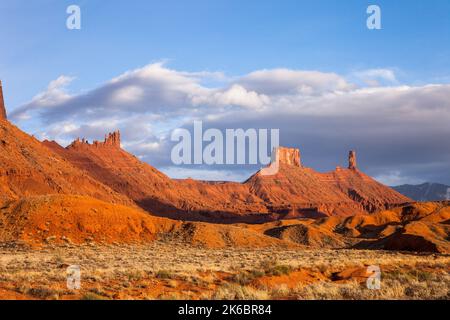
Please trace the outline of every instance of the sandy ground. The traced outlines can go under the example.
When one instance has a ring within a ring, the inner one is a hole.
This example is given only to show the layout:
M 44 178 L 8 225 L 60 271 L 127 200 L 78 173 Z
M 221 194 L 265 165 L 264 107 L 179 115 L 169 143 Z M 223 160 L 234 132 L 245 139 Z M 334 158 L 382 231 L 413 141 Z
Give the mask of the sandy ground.
M 318 250 L 266 248 L 262 249 L 207 249 L 170 242 L 157 241 L 148 245 L 82 245 L 47 246 L 36 250 L 17 245 L 0 245 L 0 299 L 7 299 L 450 299 L 450 256 L 437 254 L 417 254 L 380 251 L 352 250 Z M 79 266 L 81 272 L 79 289 L 67 287 L 68 267 Z M 367 278 L 374 274 L 367 271 L 369 266 L 380 267 L 380 290 L 367 289 Z

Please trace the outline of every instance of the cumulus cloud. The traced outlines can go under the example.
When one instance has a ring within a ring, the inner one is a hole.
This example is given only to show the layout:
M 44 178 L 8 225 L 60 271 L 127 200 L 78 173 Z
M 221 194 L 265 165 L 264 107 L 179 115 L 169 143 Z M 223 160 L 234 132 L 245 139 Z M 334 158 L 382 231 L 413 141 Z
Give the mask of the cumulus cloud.
M 67 102 L 71 97 L 66 91 L 66 87 L 75 79 L 72 77 L 62 75 L 48 84 L 47 90 L 35 96 L 32 101 L 20 107 L 14 111 L 11 115 L 12 119 L 17 119 L 24 120 L 29 119 L 29 112 L 35 109 L 46 109 L 58 106 Z
M 366 84 L 373 87 L 377 87 L 382 85 L 386 85 L 399 84 L 394 70 L 383 68 L 376 69 L 371 69 L 360 71 L 355 72 L 351 75 L 362 81 Z
M 219 89 L 202 96 L 195 97 L 193 100 L 193 105 L 201 105 L 205 104 L 211 106 L 218 106 L 222 107 L 229 106 L 237 106 L 250 109 L 257 109 L 261 108 L 270 104 L 270 98 L 263 94 L 259 94 L 254 91 L 249 91 L 242 86 L 237 84 L 233 84 L 230 88 L 226 89 Z
M 427 181 L 425 181 L 409 177 L 403 177 L 400 171 L 395 171 L 391 172 L 388 172 L 388 173 L 373 177 L 377 180 L 385 184 L 386 185 L 393 186 L 397 186 L 407 184 L 420 184 Z
M 325 73 L 314 71 L 303 71 L 284 69 L 274 69 L 272 70 L 261 70 L 253 72 L 243 77 L 238 81 L 245 87 L 259 93 L 270 95 L 280 95 L 291 94 L 304 96 L 322 94 L 326 92 L 345 91 L 351 90 L 354 86 L 346 81 L 344 78 L 334 73 Z
M 345 165 L 347 150 L 356 148 L 362 169 L 386 183 L 426 181 L 450 183 L 450 85 L 434 84 L 419 86 L 400 85 L 392 69 L 374 69 L 356 72 L 350 78 L 333 73 L 284 69 L 258 70 L 245 75 L 229 77 L 220 72 L 189 72 L 170 69 L 162 63 L 155 63 L 124 73 L 89 91 L 79 94 L 69 93 L 67 87 L 74 78 L 63 76 L 50 83 L 46 91 L 39 94 L 28 103 L 13 111 L 11 117 L 25 128 L 38 122 L 42 124 L 35 133 L 40 137 L 54 139 L 64 144 L 77 137 L 101 139 L 105 132 L 121 128 L 124 147 L 144 160 L 177 177 L 186 177 L 187 172 L 194 177 L 216 177 L 238 180 L 259 167 L 240 166 L 228 167 L 174 167 L 170 161 L 171 142 L 169 133 L 176 128 L 183 127 L 191 129 L 194 120 L 203 120 L 205 128 L 212 127 L 224 130 L 228 128 L 269 128 L 280 129 L 280 142 L 284 145 L 301 148 L 305 164 L 323 171 L 332 169 L 337 165 Z

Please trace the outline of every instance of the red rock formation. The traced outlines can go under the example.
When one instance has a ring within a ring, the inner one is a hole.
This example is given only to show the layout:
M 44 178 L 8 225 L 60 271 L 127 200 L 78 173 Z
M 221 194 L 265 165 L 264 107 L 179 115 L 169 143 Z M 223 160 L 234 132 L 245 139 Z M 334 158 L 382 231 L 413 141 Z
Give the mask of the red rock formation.
M 275 150 L 279 163 L 278 170 L 272 175 L 255 174 L 244 183 L 233 183 L 229 182 L 215 183 L 192 180 L 173 180 L 120 148 L 107 148 L 97 147 L 78 140 L 66 149 L 51 144 L 47 145 L 73 164 L 89 173 L 93 178 L 109 186 L 114 190 L 132 199 L 144 209 L 160 215 L 178 219 L 218 222 L 251 222 L 298 217 L 320 217 L 332 215 L 346 216 L 371 212 L 384 209 L 394 204 L 404 203 L 411 200 L 384 186 L 357 170 L 340 169 L 329 173 L 319 173 L 312 169 L 301 167 L 300 150 L 281 147 Z M 108 136 L 104 143 L 97 143 L 100 146 L 117 144 L 119 137 L 117 133 Z
M 356 153 L 355 151 L 350 151 L 349 154 L 349 163 L 348 168 L 352 170 L 357 170 L 357 166 Z
M 96 140 L 95 139 L 91 145 L 88 140 L 84 138 L 81 138 L 83 139 L 78 138 L 71 143 L 68 147 L 69 148 L 79 149 L 84 148 L 94 147 L 96 148 L 111 147 L 120 149 L 121 147 L 120 132 L 119 130 L 104 136 L 106 137 L 105 138 L 103 142 L 98 141 Z
M 120 131 L 119 130 L 112 133 L 109 133 L 107 136 L 105 135 L 104 145 L 107 146 L 113 146 L 119 148 L 121 147 L 120 135 Z
M 0 79 L 0 120 L 2 119 L 6 120 L 7 119 L 6 108 L 4 102 L 3 94 L 2 89 L 2 83 Z
M 279 162 L 277 163 L 282 164 L 290 165 L 294 166 L 301 167 L 301 162 L 300 153 L 299 149 L 294 148 L 278 147 L 275 150 L 276 154 L 274 160 Z

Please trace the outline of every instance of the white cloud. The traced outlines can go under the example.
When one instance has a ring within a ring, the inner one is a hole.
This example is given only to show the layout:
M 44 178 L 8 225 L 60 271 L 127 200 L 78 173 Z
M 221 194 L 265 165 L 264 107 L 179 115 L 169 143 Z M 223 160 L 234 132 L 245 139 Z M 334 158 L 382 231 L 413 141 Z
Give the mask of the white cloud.
M 403 176 L 400 171 L 394 171 L 386 174 L 383 174 L 375 177 L 376 180 L 386 185 L 391 186 L 397 186 L 407 184 L 420 184 L 425 182 L 427 182 L 416 178 L 412 178 L 408 176 Z
M 394 70 L 382 68 L 377 69 L 371 69 L 354 72 L 352 76 L 362 81 L 367 85 L 374 87 L 381 86 L 385 84 L 399 84 Z
M 112 96 L 112 100 L 115 102 L 130 103 L 135 102 L 141 100 L 144 94 L 144 93 L 143 89 L 137 86 L 126 86 L 128 87 L 119 88 Z
M 63 75 L 61 75 L 56 79 L 50 82 L 47 88 L 44 92 L 38 94 L 28 103 L 20 107 L 14 111 L 11 115 L 11 117 L 20 120 L 26 120 L 30 119 L 29 111 L 36 109 L 47 109 L 65 103 L 72 97 L 66 92 L 66 88 L 75 78 Z
M 264 107 L 270 103 L 270 98 L 265 95 L 261 95 L 253 91 L 249 91 L 240 85 L 234 83 L 230 88 L 223 90 L 219 90 L 212 92 L 206 96 L 201 96 L 193 98 L 193 105 L 200 105 L 205 104 L 213 106 L 219 106 L 223 107 L 228 106 L 239 106 L 245 108 L 254 109 L 258 109 Z
M 334 73 L 326 73 L 314 71 L 304 71 L 284 69 L 274 69 L 272 70 L 261 70 L 253 72 L 241 78 L 238 82 L 246 88 L 261 93 L 269 95 L 300 95 L 304 96 L 322 94 L 326 92 L 347 91 L 355 87 L 344 79 L 344 78 Z

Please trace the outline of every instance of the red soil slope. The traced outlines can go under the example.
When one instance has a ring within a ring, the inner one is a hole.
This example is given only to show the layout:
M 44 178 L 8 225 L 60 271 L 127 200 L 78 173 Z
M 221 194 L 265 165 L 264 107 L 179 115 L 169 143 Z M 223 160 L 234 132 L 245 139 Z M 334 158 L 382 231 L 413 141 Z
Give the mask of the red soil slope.
M 446 201 L 444 202 L 422 203 L 417 203 L 397 208 L 391 211 L 397 216 L 400 221 L 400 225 L 395 231 L 383 238 L 383 237 L 373 243 L 363 243 L 360 247 L 378 248 L 392 250 L 419 251 L 450 253 L 450 202 Z
M 42 145 L 39 141 L 23 132 L 5 120 L 0 119 L 0 203 L 25 196 L 52 194 L 72 194 L 89 195 L 113 203 L 133 204 L 129 199 L 94 179 L 87 173 L 76 168 L 72 164 Z
M 314 220 L 310 219 L 302 220 L 287 220 L 259 225 L 241 225 L 241 226 L 281 239 L 316 248 L 348 248 L 371 249 L 450 253 L 450 202 L 438 202 L 434 203 L 418 203 L 405 205 L 370 215 L 359 215 L 348 217 L 333 216 Z
M 371 215 L 361 215 L 349 217 L 334 216 L 320 219 L 284 220 L 262 224 L 250 224 L 222 225 L 200 222 L 185 222 L 152 216 L 143 210 L 120 205 L 111 204 L 85 196 L 50 195 L 52 196 L 36 196 L 6 203 L 0 208 L 0 242 L 23 242 L 33 245 L 41 245 L 47 243 L 70 243 L 79 244 L 88 242 L 103 243 L 146 243 L 158 239 L 172 242 L 209 248 L 238 247 L 269 247 L 288 248 L 292 247 L 325 248 L 348 248 L 398 250 L 406 251 L 450 253 L 449 235 L 450 203 L 434 203 L 407 205 Z
M 49 196 L 36 196 L 6 203 L 0 209 L 0 242 L 23 242 L 34 246 L 52 243 L 68 243 L 79 244 L 88 242 L 101 243 L 147 243 L 160 238 L 166 241 L 172 241 L 191 245 L 211 248 L 234 247 L 293 247 L 295 244 L 267 236 L 252 230 L 231 226 L 218 225 L 198 222 L 183 222 L 152 216 L 143 210 L 120 205 L 107 203 L 99 200 L 84 196 L 51 195 Z
M 33 244 L 40 244 L 46 242 L 57 242 L 82 243 L 88 241 L 111 243 L 116 242 L 125 243 L 139 241 L 153 241 L 158 233 L 173 228 L 176 223 L 164 218 L 153 217 L 140 210 L 121 205 L 115 205 L 84 196 L 49 195 L 31 197 L 7 203 L 0 210 L 1 231 L 0 235 L 1 241 L 22 241 Z

